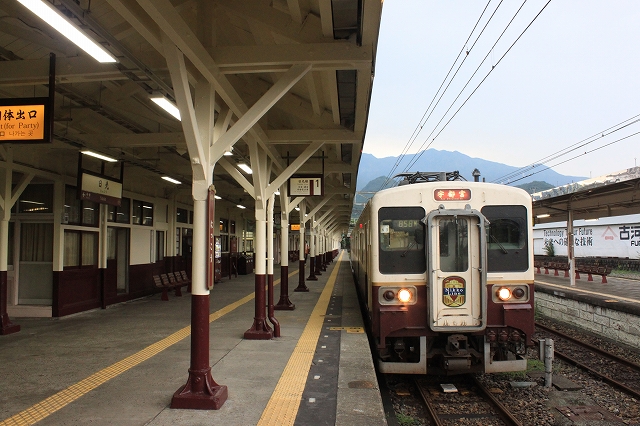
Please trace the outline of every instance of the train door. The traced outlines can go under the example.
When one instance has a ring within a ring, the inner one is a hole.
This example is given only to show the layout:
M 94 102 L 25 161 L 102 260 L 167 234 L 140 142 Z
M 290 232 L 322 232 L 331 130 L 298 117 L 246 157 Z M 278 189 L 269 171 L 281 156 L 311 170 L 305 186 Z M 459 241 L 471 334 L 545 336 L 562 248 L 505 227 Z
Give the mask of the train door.
M 431 329 L 435 331 L 475 331 L 484 329 L 486 322 L 486 294 L 485 290 L 486 276 L 486 258 L 484 254 L 485 238 L 484 217 L 479 213 L 469 210 L 448 211 L 443 209 L 430 214 L 426 219 L 429 225 L 429 246 L 427 253 L 430 274 L 429 285 L 430 298 L 429 313 Z

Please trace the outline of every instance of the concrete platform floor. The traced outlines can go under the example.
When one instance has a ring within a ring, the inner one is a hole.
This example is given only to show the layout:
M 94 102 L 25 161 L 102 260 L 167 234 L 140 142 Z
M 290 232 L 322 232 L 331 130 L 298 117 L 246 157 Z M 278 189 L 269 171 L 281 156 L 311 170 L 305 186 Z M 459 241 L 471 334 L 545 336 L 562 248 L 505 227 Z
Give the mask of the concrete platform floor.
M 168 302 L 161 301 L 159 295 L 60 319 L 42 318 L 19 318 L 17 322 L 23 329 L 18 333 L 0 337 L 0 425 L 191 425 L 222 424 L 226 425 L 295 424 L 382 425 L 386 424 L 366 334 L 353 331 L 363 327 L 346 251 L 340 261 L 336 259 L 316 281 L 307 281 L 310 292 L 292 292 L 298 283 L 297 264 L 290 269 L 290 298 L 297 308 L 292 311 L 275 311 L 282 328 L 282 337 L 264 341 L 244 340 L 243 333 L 254 323 L 254 275 L 222 280 L 212 291 L 210 299 L 210 361 L 214 381 L 228 387 L 229 398 L 220 410 L 206 411 L 169 409 L 171 397 L 187 381 L 190 355 L 190 293 L 181 298 L 171 295 Z M 309 323 L 321 316 L 315 339 L 302 355 L 297 347 L 301 336 L 308 336 Z M 303 389 L 278 390 L 280 380 L 285 374 L 302 375 Z M 294 401 L 293 418 L 274 415 L 287 398 Z M 296 353 L 309 362 L 287 367 Z M 325 308 L 318 308 L 324 288 L 329 288 Z M 275 286 L 276 302 L 280 287 Z M 273 277 L 279 283 L 279 272 Z

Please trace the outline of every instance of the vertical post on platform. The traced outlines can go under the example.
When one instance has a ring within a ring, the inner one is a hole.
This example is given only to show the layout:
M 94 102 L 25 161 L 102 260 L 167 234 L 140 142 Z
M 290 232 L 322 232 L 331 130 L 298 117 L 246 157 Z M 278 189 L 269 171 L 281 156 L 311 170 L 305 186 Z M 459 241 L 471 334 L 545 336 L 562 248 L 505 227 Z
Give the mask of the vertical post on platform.
M 299 234 L 300 232 L 299 243 L 299 283 L 296 289 L 293 290 L 296 292 L 308 292 L 309 290 L 305 283 L 305 256 L 306 252 L 305 239 L 305 220 L 306 204 L 304 201 L 300 203 L 299 217 L 300 227 Z
M 574 245 L 573 214 L 572 207 L 569 205 L 568 213 L 567 226 L 567 251 L 569 267 L 570 283 L 571 287 L 576 286 L 576 272 L 575 268 Z
M 12 149 L 10 145 L 7 149 L 7 166 L 4 172 L 3 186 L 0 189 L 3 199 L 2 212 L 0 212 L 0 335 L 8 335 L 20 331 L 20 326 L 12 322 L 9 317 L 7 312 L 8 302 L 8 250 L 9 222 L 11 211 L 11 199 L 13 163 L 13 158 Z
M 309 256 L 309 261 L 310 273 L 306 280 L 313 281 L 318 281 L 317 275 L 316 258 L 316 243 L 315 238 L 316 234 L 315 221 L 315 217 L 313 214 L 309 220 L 310 224 L 309 229 L 310 229 L 309 240 L 310 251 Z
M 267 310 L 269 320 L 273 326 L 273 337 L 280 337 L 280 325 L 274 314 L 274 278 L 273 273 L 274 251 L 273 225 L 274 219 L 274 206 L 275 196 L 273 193 L 268 200 L 267 223 L 267 234 L 266 238 L 267 246 L 267 280 L 268 296 L 267 300 L 268 312 Z
M 289 222 L 288 217 L 289 207 L 287 186 L 283 185 L 280 189 L 281 223 L 281 256 L 280 299 L 273 309 L 280 310 L 294 310 L 295 306 L 290 300 L 288 294 L 289 290 L 288 283 L 289 242 Z
M 205 190 L 206 196 L 196 198 L 196 193 L 201 196 L 202 188 L 194 181 L 194 221 L 192 267 L 191 341 L 191 352 L 189 376 L 186 384 L 174 393 L 171 403 L 171 408 L 192 409 L 220 409 L 228 397 L 228 391 L 226 386 L 217 384 L 212 378 L 209 360 L 209 293 L 207 271 L 207 237 L 210 233 L 210 227 L 213 219 L 209 220 L 208 214 L 213 208 L 215 189 Z

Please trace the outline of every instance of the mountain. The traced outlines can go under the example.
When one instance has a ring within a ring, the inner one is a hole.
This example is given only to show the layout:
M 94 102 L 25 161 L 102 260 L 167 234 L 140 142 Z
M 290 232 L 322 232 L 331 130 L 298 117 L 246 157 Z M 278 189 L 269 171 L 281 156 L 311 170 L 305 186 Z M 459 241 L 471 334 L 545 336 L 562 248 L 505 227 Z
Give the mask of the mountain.
M 546 182 L 538 181 L 534 181 L 532 182 L 520 185 L 517 185 L 517 187 L 523 189 L 529 193 L 530 194 L 531 194 L 549 189 L 554 188 L 554 186 Z
M 456 151 L 429 149 L 422 154 L 410 171 L 457 171 L 469 181 L 473 181 L 472 171 L 477 168 L 481 173 L 481 179 L 491 182 L 517 171 L 521 167 L 511 166 L 478 158 L 471 157 Z M 398 160 L 398 157 L 389 157 L 379 158 L 367 153 L 362 153 L 357 180 L 356 191 L 362 191 L 373 180 L 385 174 L 389 173 Z M 548 182 L 553 186 L 558 186 L 586 179 L 583 177 L 562 175 L 550 169 L 533 174 L 532 173 L 544 169 L 544 164 L 531 170 L 518 174 L 510 178 L 510 182 L 515 182 L 519 185 L 540 181 Z M 409 156 L 402 161 L 393 174 L 397 174 L 403 171 L 413 156 Z M 496 183 L 510 183 L 506 179 Z M 381 189 L 378 187 L 370 190 L 375 191 Z M 386 179 L 381 179 L 380 184 Z

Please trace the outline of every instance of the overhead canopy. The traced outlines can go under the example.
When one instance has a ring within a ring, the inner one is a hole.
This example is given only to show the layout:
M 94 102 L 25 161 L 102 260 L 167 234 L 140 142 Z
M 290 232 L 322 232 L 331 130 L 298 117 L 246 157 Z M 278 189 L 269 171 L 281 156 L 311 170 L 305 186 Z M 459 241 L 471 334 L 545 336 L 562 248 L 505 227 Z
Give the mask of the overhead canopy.
M 640 213 L 640 166 L 629 169 L 544 191 L 533 194 L 533 207 L 535 223 L 545 223 L 567 221 L 569 209 L 573 212 L 573 219 L 595 219 L 603 217 L 628 215 Z

